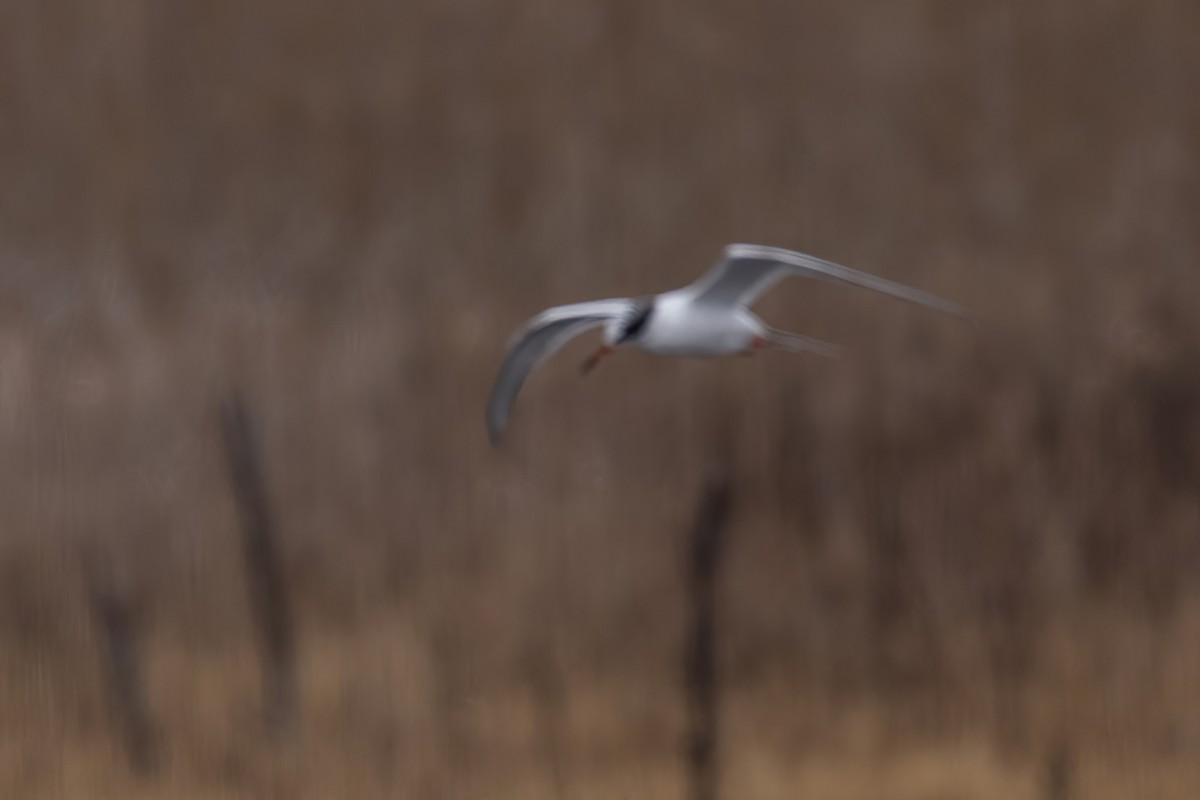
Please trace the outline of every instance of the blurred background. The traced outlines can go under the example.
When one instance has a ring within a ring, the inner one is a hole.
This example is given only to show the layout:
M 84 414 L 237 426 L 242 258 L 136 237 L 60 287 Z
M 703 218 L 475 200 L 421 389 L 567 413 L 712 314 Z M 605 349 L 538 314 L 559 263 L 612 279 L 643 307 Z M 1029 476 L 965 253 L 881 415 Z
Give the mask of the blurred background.
M 1200 286 L 1200 6 L 1183 0 L 782 2 L 385 0 L 30 2 L 0 2 L 0 650 L 0 794 L 13 797 L 816 798 L 1196 798 L 1200 784 L 1200 325 L 1192 308 Z M 978 329 L 866 292 L 799 280 L 780 285 L 756 309 L 772 324 L 848 345 L 841 361 L 774 353 L 716 362 L 620 355 L 583 381 L 576 366 L 592 342 L 576 342 L 528 382 L 502 448 L 488 447 L 482 409 L 509 333 L 544 305 L 664 290 L 694 279 L 733 240 L 795 248 L 926 289 L 971 307 L 987 322 Z

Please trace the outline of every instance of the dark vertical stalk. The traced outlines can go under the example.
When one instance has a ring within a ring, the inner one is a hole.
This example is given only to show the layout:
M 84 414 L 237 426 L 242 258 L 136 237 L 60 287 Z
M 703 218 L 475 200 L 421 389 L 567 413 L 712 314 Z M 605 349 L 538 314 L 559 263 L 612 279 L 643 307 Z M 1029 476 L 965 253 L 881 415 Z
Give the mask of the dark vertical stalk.
M 107 681 L 119 720 L 130 768 L 139 775 L 148 775 L 154 771 L 157 761 L 152 725 L 145 700 L 143 675 L 137 637 L 128 602 L 118 594 L 107 575 L 101 575 L 94 562 L 88 568 L 88 595 L 93 615 L 103 639 Z
M 1046 800 L 1068 800 L 1072 795 L 1072 780 L 1074 768 L 1074 760 L 1071 745 L 1065 737 L 1055 741 L 1046 756 L 1043 793 Z
M 241 511 L 244 554 L 247 569 L 248 589 L 261 640 L 263 659 L 264 722 L 269 732 L 279 734 L 289 731 L 296 717 L 297 698 L 294 627 L 285 589 L 274 521 L 265 487 L 260 446 L 253 423 L 240 395 L 234 394 L 221 408 L 221 421 L 232 485 Z
M 718 687 L 716 668 L 716 588 L 723 548 L 724 532 L 731 504 L 732 490 L 726 477 L 711 480 L 703 492 L 691 538 L 688 583 L 690 631 L 685 657 L 684 678 L 688 702 L 687 758 L 691 800 L 713 800 L 717 797 Z

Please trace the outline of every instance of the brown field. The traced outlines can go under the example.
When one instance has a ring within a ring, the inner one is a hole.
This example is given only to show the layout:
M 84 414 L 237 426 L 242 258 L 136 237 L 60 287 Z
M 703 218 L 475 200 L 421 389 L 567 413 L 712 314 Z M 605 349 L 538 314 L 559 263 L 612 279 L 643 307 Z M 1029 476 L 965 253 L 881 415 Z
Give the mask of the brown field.
M 18 798 L 674 798 L 686 796 L 687 547 L 704 481 L 732 475 L 732 509 L 716 584 L 717 783 L 722 797 L 839 800 L 1191 799 L 1200 796 L 1200 160 L 1200 5 L 1183 0 L 775 1 L 206 0 L 0 1 L 0 469 L 0 796 Z M 581 381 L 579 342 L 528 382 L 504 447 L 488 447 L 482 407 L 509 332 L 547 304 L 663 289 L 691 280 L 731 240 L 795 247 L 938 292 L 978 311 L 979 329 L 866 293 L 795 280 L 779 287 L 757 309 L 772 323 L 848 345 L 841 361 L 775 354 L 711 363 L 622 355 Z M 217 409 L 237 387 L 260 426 L 263 464 L 294 621 L 298 706 L 290 723 L 264 729 L 260 637 Z

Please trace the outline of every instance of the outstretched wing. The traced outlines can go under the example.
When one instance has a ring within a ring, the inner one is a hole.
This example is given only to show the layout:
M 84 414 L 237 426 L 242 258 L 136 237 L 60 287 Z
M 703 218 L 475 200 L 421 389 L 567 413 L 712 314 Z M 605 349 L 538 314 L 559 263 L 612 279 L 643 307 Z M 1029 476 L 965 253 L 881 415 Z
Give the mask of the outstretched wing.
M 726 306 L 751 305 L 768 289 L 781 279 L 790 275 L 800 275 L 841 282 L 883 293 L 954 315 L 971 319 L 970 313 L 957 304 L 934 295 L 899 283 L 865 273 L 812 256 L 779 248 L 745 244 L 732 244 L 725 249 L 723 259 L 689 287 L 696 303 Z
M 629 312 L 633 304 L 631 300 L 622 298 L 588 302 L 550 308 L 525 323 L 510 339 L 507 354 L 496 378 L 487 406 L 486 421 L 490 440 L 495 445 L 503 435 L 511 409 L 528 374 L 544 360 L 557 351 L 571 339 L 586 331 L 603 325 L 610 319 Z

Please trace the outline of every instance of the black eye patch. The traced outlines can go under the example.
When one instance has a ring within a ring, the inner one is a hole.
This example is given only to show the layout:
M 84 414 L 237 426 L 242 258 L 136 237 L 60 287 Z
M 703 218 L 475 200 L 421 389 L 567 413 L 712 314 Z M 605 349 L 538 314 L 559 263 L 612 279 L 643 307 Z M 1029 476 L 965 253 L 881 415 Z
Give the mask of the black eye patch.
M 625 325 L 621 338 L 623 340 L 635 337 L 644 329 L 650 318 L 654 310 L 654 302 L 651 300 L 641 307 L 636 312 Z

